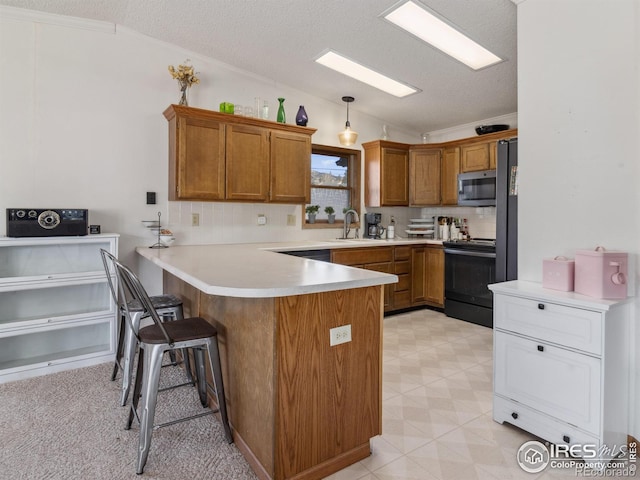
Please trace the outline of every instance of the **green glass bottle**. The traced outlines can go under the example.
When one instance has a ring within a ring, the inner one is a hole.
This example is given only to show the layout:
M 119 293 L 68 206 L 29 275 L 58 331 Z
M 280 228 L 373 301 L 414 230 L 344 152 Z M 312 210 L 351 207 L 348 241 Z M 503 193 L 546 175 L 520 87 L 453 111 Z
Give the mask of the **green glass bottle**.
M 285 100 L 284 98 L 278 98 L 279 105 L 277 113 L 277 122 L 282 123 L 286 123 L 286 118 L 284 106 L 283 104 Z

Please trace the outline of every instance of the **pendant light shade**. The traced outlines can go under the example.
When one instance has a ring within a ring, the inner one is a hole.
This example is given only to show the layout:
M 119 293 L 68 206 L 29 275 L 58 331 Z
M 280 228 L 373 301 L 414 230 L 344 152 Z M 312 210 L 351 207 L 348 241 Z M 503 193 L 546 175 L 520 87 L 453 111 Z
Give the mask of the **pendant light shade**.
M 341 145 L 345 146 L 349 146 L 353 145 L 357 141 L 358 133 L 352 130 L 350 125 L 349 118 L 349 103 L 354 102 L 354 97 L 348 96 L 343 96 L 342 99 L 347 105 L 347 119 L 344 130 L 338 134 L 339 141 Z

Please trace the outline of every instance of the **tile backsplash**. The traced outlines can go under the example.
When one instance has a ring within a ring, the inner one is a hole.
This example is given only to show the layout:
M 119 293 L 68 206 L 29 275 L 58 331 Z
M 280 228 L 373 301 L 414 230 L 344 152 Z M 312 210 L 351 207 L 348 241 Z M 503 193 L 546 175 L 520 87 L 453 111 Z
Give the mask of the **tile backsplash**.
M 405 230 L 411 219 L 418 218 L 427 218 L 435 216 L 447 216 L 465 219 L 466 217 L 471 236 L 477 238 L 496 238 L 496 211 L 495 207 L 461 207 L 454 206 L 450 207 L 410 208 L 394 207 L 374 208 L 367 210 L 373 212 L 382 213 L 382 224 L 385 226 L 389 224 L 392 215 L 396 223 L 396 236 L 407 237 Z
M 342 233 L 341 228 L 331 229 L 301 229 L 305 214 L 299 205 L 214 202 L 191 202 L 177 201 L 168 203 L 168 218 L 163 220 L 163 226 L 170 229 L 176 238 L 176 245 L 199 244 L 274 242 L 308 240 L 324 240 L 337 237 Z M 494 238 L 496 225 L 495 207 L 454 207 L 418 208 L 392 207 L 367 209 L 368 211 L 382 213 L 382 224 L 387 227 L 393 215 L 396 223 L 396 237 L 406 237 L 405 229 L 412 218 L 425 218 L 433 216 L 449 216 L 467 219 L 470 232 L 473 237 Z M 198 226 L 192 226 L 192 214 L 198 214 Z M 258 225 L 259 215 L 264 215 L 267 221 L 265 225 Z M 292 218 L 294 225 L 287 225 Z

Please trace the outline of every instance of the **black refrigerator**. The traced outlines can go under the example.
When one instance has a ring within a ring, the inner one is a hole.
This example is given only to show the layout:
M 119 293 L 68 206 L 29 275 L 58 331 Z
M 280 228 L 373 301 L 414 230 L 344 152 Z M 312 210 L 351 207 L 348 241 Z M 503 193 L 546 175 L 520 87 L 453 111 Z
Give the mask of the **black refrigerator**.
M 517 177 L 518 161 L 517 149 L 518 145 L 517 138 L 498 141 L 497 150 L 496 195 L 496 263 L 495 282 L 502 282 L 517 279 L 517 244 L 518 230 L 517 226 L 518 208 L 518 181 Z

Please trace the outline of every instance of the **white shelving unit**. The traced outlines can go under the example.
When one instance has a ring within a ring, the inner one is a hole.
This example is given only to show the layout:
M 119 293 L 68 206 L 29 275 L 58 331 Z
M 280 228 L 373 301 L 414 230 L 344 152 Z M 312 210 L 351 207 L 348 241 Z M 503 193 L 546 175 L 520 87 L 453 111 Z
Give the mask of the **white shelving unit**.
M 100 254 L 102 248 L 117 256 L 119 234 L 101 234 L 88 236 L 21 238 L 0 237 L 0 383 L 111 361 L 114 357 L 116 340 L 116 307 L 112 299 Z
M 582 452 L 581 446 L 590 445 L 612 449 L 626 445 L 629 419 L 629 386 L 631 301 L 600 300 L 571 292 L 563 292 L 546 289 L 533 282 L 513 281 L 489 286 L 494 294 L 494 402 L 493 419 L 499 423 L 508 422 L 553 443 L 575 446 L 571 453 Z M 605 451 L 603 459 L 612 458 Z M 589 455 L 580 454 L 586 461 Z

